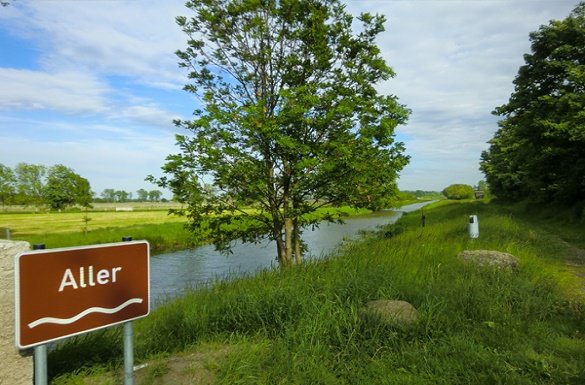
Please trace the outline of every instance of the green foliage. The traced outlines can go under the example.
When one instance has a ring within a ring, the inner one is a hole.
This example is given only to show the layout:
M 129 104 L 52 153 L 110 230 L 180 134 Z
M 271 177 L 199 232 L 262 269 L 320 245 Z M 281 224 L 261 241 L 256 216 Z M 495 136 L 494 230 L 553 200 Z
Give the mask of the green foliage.
M 407 120 L 408 112 L 394 97 L 377 94 L 376 85 L 394 76 L 375 43 L 376 36 L 383 31 L 384 16 L 359 15 L 360 33 L 353 32 L 353 18 L 337 0 L 263 1 L 187 1 L 187 7 L 195 14 L 192 18 L 178 17 L 177 22 L 189 37 L 187 49 L 177 52 L 181 66 L 189 69 L 191 82 L 184 89 L 199 96 L 203 107 L 195 111 L 193 121 L 176 121 L 178 126 L 192 131 L 192 136 L 177 135 L 180 154 L 169 156 L 163 169 L 167 176 L 157 180 L 160 186 L 169 187 L 178 200 L 189 205 L 185 211 L 195 232 L 213 235 L 218 248 L 228 247 L 227 241 L 236 237 L 253 242 L 265 236 L 276 241 L 278 259 L 285 265 L 300 260 L 302 229 L 311 224 L 302 217 L 324 205 L 348 205 L 376 209 L 387 206 L 397 191 L 396 180 L 398 173 L 408 162 L 402 143 L 394 142 L 394 128 Z M 240 229 L 239 220 L 254 224 L 245 234 L 231 229 Z M 201 228 L 201 219 L 213 214 L 209 228 Z M 241 208 L 253 205 L 259 210 L 248 212 Z M 211 181 L 212 194 L 203 181 Z
M 6 166 L 0 164 L 0 199 L 3 205 L 8 204 L 14 204 L 28 206 L 41 206 L 45 205 L 54 210 L 61 210 L 69 206 L 78 205 L 84 207 L 89 207 L 93 197 L 88 180 L 75 173 L 72 169 L 62 165 L 55 165 L 49 168 L 42 165 L 18 163 L 13 170 Z
M 62 210 L 68 206 L 79 205 L 83 207 L 89 207 L 91 203 L 92 197 L 89 181 L 77 174 L 71 169 L 62 165 L 55 165 L 49 169 L 46 183 L 43 189 L 43 197 L 45 202 L 51 209 L 58 210 Z
M 0 163 L 0 201 L 2 204 L 2 206 L 13 203 L 14 198 L 16 193 L 16 177 L 13 171 L 8 167 Z
M 474 191 L 473 187 L 468 185 L 462 184 L 453 184 L 443 189 L 442 194 L 448 199 L 458 200 L 465 199 L 470 199 L 474 197 Z
M 45 181 L 46 167 L 42 165 L 29 164 L 25 163 L 20 163 L 15 166 L 14 171 L 17 180 L 16 183 L 16 190 L 15 203 L 25 205 L 32 205 L 39 206 L 43 204 L 43 189 Z
M 585 94 L 585 4 L 581 2 L 566 19 L 558 21 L 552 21 L 530 34 L 531 54 L 525 55 L 525 64 L 520 69 L 514 82 L 515 90 L 507 103 L 495 109 L 494 113 L 502 117 L 498 130 L 490 142 L 490 149 L 482 153 L 481 169 L 485 174 L 492 193 L 501 198 L 519 200 L 529 197 L 542 201 L 558 201 L 569 205 L 582 200 L 585 195 Z

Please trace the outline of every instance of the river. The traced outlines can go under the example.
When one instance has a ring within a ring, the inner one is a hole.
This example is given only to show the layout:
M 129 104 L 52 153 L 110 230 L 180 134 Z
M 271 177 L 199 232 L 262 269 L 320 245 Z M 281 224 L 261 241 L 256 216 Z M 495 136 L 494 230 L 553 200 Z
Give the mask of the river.
M 155 308 L 158 303 L 181 294 L 186 289 L 196 287 L 207 283 L 217 278 L 222 279 L 255 273 L 261 269 L 276 267 L 279 263 L 275 260 L 276 248 L 273 242 L 267 241 L 256 244 L 243 243 L 239 241 L 234 241 L 232 250 L 232 254 L 226 255 L 216 251 L 213 245 L 207 245 L 192 249 L 158 255 L 151 257 L 151 302 Z M 404 206 L 395 210 L 389 210 L 369 215 L 344 218 L 344 224 L 323 222 L 318 227 L 306 229 L 303 234 L 303 240 L 309 246 L 305 259 L 322 258 L 329 254 L 341 245 L 343 241 L 356 238 L 364 231 L 371 231 L 383 225 L 394 223 L 401 217 L 402 213 L 418 210 L 431 202 L 422 202 Z

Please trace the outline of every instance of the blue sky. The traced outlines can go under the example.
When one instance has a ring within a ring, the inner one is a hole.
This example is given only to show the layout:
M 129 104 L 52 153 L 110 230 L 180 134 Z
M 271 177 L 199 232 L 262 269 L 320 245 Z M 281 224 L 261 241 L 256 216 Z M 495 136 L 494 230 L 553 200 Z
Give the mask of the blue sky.
M 166 156 L 176 152 L 174 118 L 188 118 L 196 106 L 196 99 L 181 90 L 186 81 L 185 72 L 178 68 L 174 52 L 185 47 L 186 38 L 173 21 L 177 15 L 190 15 L 182 0 L 13 0 L 9 7 L 0 7 L 0 163 L 12 167 L 21 162 L 47 165 L 64 164 L 89 180 L 95 193 L 111 188 L 133 192 L 141 188 L 155 189 L 143 179 L 150 174 L 159 175 Z M 577 4 L 578 0 L 346 0 L 348 11 L 355 15 L 365 11 L 387 15 L 388 23 L 378 42 L 388 64 L 397 72 L 397 77 L 379 86 L 379 92 L 396 95 L 412 112 L 409 123 L 397 129 L 398 140 L 404 141 L 412 162 L 401 172 L 400 189 L 440 190 L 452 183 L 475 184 L 484 177 L 478 169 L 480 154 L 497 128 L 497 118 L 491 115 L 493 108 L 506 102 L 514 88 L 512 82 L 529 48 L 528 34 L 550 20 L 565 18 Z

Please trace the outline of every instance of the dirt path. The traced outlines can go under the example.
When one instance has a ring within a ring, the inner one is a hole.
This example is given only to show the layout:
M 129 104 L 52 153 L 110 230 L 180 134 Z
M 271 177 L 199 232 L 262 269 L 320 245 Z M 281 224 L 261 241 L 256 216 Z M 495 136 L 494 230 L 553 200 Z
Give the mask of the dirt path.
M 577 281 L 577 285 L 571 294 L 575 296 L 581 300 L 585 301 L 585 249 L 580 248 L 564 240 L 558 235 L 547 233 L 551 237 L 551 241 L 556 242 L 562 249 L 562 253 L 564 257 L 564 264 L 572 275 L 578 278 Z

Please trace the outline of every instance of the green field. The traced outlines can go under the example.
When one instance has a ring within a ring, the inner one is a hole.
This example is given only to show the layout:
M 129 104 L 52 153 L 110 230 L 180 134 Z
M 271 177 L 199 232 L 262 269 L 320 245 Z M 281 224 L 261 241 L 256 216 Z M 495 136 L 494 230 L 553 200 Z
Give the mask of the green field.
M 181 216 L 168 214 L 169 208 L 179 208 L 177 204 L 128 204 L 114 206 L 110 204 L 96 204 L 91 211 L 47 212 L 27 212 L 18 207 L 0 212 L 0 237 L 4 237 L 4 228 L 10 228 L 11 239 L 27 241 L 32 244 L 45 244 L 47 248 L 53 248 L 118 242 L 125 236 L 130 236 L 137 240 L 145 240 L 149 241 L 153 253 L 190 248 L 201 244 L 201 240 L 195 241 L 192 235 L 184 227 L 187 220 Z M 366 209 L 357 210 L 347 207 L 339 208 L 321 208 L 309 216 L 319 218 L 332 211 L 341 212 L 347 215 L 359 215 L 371 213 Z M 123 211 L 116 211 L 117 207 Z
M 116 242 L 120 241 L 123 236 L 131 236 L 135 239 L 147 239 L 151 245 L 151 250 L 155 253 L 168 250 L 189 248 L 195 245 L 190 234 L 184 228 L 186 218 L 168 214 L 168 209 L 161 206 L 148 206 L 134 207 L 129 205 L 117 206 L 126 209 L 133 208 L 133 211 L 115 211 L 115 207 L 102 205 L 98 205 L 93 211 L 83 212 L 41 212 L 37 213 L 23 212 L 6 212 L 0 213 L 0 236 L 5 236 L 4 228 L 10 228 L 11 239 L 27 241 L 32 244 L 45 244 L 47 248 L 52 248 Z
M 547 216 L 546 210 L 531 210 L 474 202 L 447 202 L 425 210 L 427 219 L 425 228 L 420 227 L 420 212 L 407 215 L 397 224 L 348 246 L 330 259 L 280 271 L 263 272 L 254 277 L 225 282 L 197 290 L 158 308 L 148 317 L 135 323 L 136 359 L 147 366 L 137 373 L 137 385 L 183 383 L 220 384 L 514 384 L 585 384 L 585 252 L 581 247 L 585 238 L 583 221 L 567 221 L 559 214 Z M 74 339 L 51 353 L 49 363 L 53 384 L 122 384 L 120 369 L 123 348 L 118 328 Z M 392 326 L 361 316 L 361 308 L 367 301 L 380 298 L 406 300 L 419 310 L 419 321 L 412 327 Z M 490 249 L 511 253 L 519 259 L 518 270 L 481 269 L 464 263 L 455 256 L 464 249 Z M 476 213 L 480 219 L 480 239 L 472 240 L 467 235 L 467 217 Z
M 47 213 L 6 213 L 0 214 L 0 227 L 10 227 L 12 234 L 20 237 L 32 235 L 44 235 L 54 233 L 67 233 L 82 232 L 86 224 L 84 219 L 86 216 L 90 219 L 87 223 L 88 231 L 96 230 L 111 227 L 125 227 L 144 224 L 153 224 L 185 222 L 185 219 L 178 216 L 168 214 L 168 210 L 161 210 L 137 211 L 118 211 L 75 212 L 57 213 L 53 212 Z

